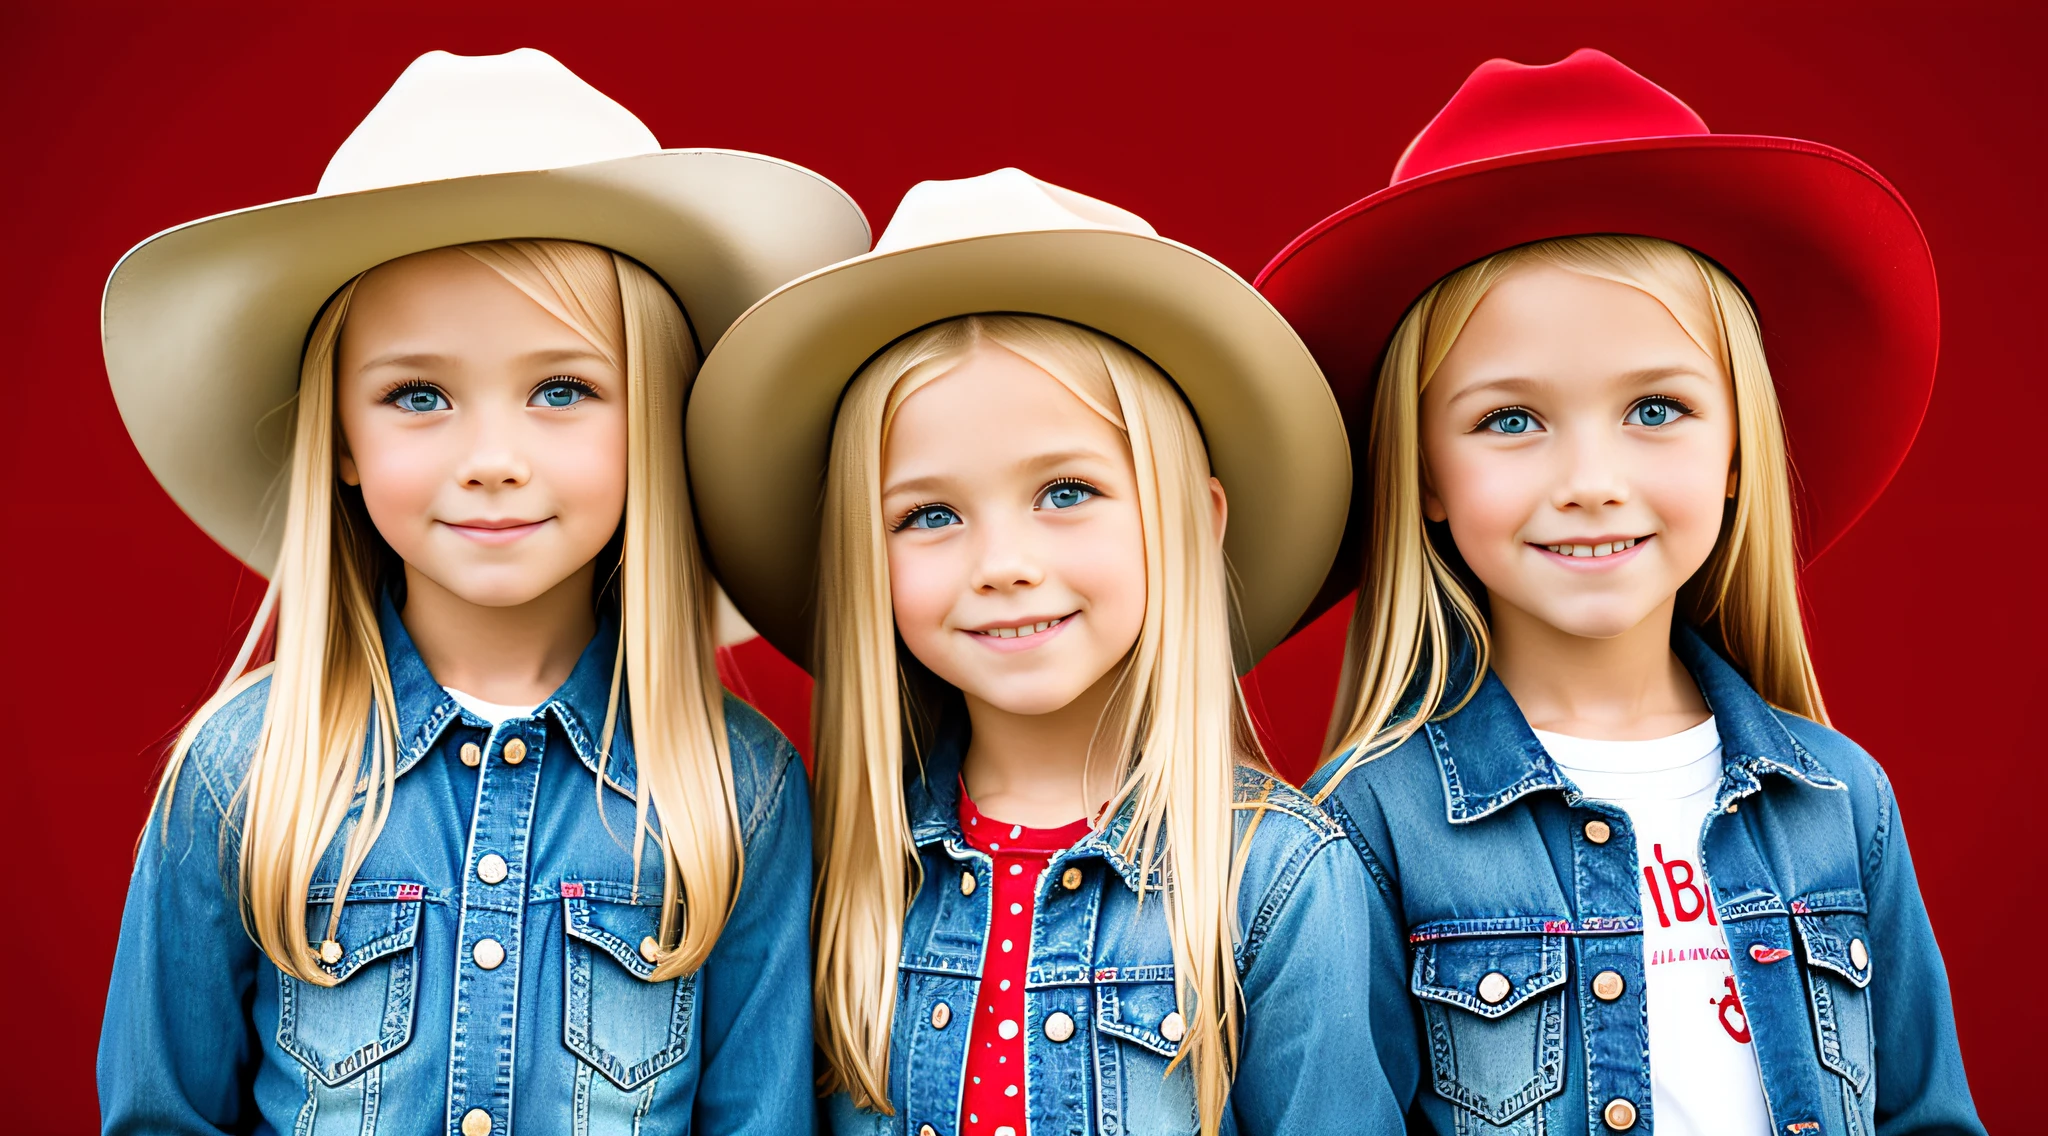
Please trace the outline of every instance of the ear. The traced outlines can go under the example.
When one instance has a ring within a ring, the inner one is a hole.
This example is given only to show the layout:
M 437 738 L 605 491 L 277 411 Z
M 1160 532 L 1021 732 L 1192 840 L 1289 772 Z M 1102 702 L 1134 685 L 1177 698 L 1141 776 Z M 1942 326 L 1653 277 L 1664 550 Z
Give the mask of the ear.
M 361 485 L 361 476 L 344 437 L 337 432 L 337 474 L 344 484 L 357 487 Z
M 1725 496 L 1730 499 L 1736 498 L 1739 484 L 1739 474 L 1737 470 L 1731 468 L 1728 474 L 1726 483 Z
M 1433 479 L 1426 459 L 1418 458 L 1420 469 L 1420 477 L 1423 512 L 1426 520 L 1434 522 L 1442 522 L 1448 520 L 1448 512 L 1433 486 Z
M 1215 535 L 1219 545 L 1223 541 L 1227 528 L 1228 510 L 1227 497 L 1222 484 L 1218 478 L 1211 476 L 1209 482 Z

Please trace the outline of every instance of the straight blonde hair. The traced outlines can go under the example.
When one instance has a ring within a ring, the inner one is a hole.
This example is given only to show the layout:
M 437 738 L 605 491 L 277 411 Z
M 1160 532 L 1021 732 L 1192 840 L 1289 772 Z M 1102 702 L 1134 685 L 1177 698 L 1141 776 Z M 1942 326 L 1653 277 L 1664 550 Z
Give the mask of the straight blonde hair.
M 657 279 L 635 261 L 592 245 L 557 240 L 505 240 L 453 247 L 492 269 L 598 348 L 627 378 L 627 489 L 617 571 L 621 626 L 594 790 L 601 806 L 621 694 L 626 694 L 636 765 L 635 884 L 647 840 L 657 842 L 664 867 L 659 959 L 651 979 L 671 980 L 701 966 L 722 930 L 741 883 L 742 857 L 732 772 L 712 636 L 716 594 L 696 540 L 685 476 L 681 428 L 684 398 L 698 359 L 682 310 Z M 379 629 L 377 595 L 393 555 L 337 472 L 336 355 L 352 294 L 367 273 L 344 284 L 317 319 L 303 357 L 286 491 L 284 538 L 275 573 L 229 678 L 180 733 L 157 792 L 167 820 L 179 772 L 212 714 L 267 674 L 269 681 L 263 725 L 221 837 L 239 836 L 239 895 L 245 927 L 280 971 L 313 984 L 334 984 L 308 937 L 308 893 L 315 867 L 346 825 L 348 832 L 325 937 L 335 939 L 346 891 L 389 817 L 396 773 L 397 704 Z M 275 663 L 244 675 L 274 617 Z
M 1421 394 L 1492 286 L 1519 268 L 1543 264 L 1637 288 L 1661 303 L 1732 381 L 1737 417 L 1736 494 L 1710 558 L 1678 594 L 1678 611 L 1768 702 L 1821 723 L 1828 722 L 1803 629 L 1799 600 L 1790 468 L 1779 406 L 1753 308 L 1738 284 L 1714 262 L 1680 245 L 1648 237 L 1604 235 L 1547 240 L 1506 250 L 1454 272 L 1434 285 L 1411 307 L 1390 340 L 1380 371 L 1369 443 L 1375 510 L 1326 747 L 1331 756 L 1349 755 L 1329 787 L 1354 767 L 1397 748 L 1427 721 L 1456 712 L 1477 691 L 1491 656 L 1488 628 L 1447 530 L 1432 532 L 1423 521 L 1418 409 Z M 1469 650 L 1471 667 L 1464 689 L 1451 701 L 1452 671 L 1460 650 Z
M 923 880 L 905 809 L 903 780 L 919 774 L 938 710 L 911 673 L 923 668 L 898 655 L 881 506 L 881 456 L 894 415 L 913 393 L 953 370 L 981 344 L 995 344 L 1035 364 L 1125 434 L 1133 457 L 1145 555 L 1146 600 L 1143 622 L 1094 743 L 1114 758 L 1118 786 L 1103 816 L 1131 808 L 1134 821 L 1118 848 L 1148 877 L 1160 870 L 1186 1036 L 1175 1063 L 1191 1064 L 1203 1133 L 1217 1131 L 1241 1034 L 1235 902 L 1242 857 L 1232 852 L 1234 767 L 1241 761 L 1264 765 L 1235 676 L 1231 646 L 1232 601 L 1211 502 L 1207 452 L 1192 414 L 1167 376 L 1129 346 L 1092 330 L 1037 316 L 981 315 L 950 320 L 911 334 L 882 352 L 855 377 L 838 411 L 826 483 L 816 639 L 815 1012 L 827 1091 L 847 1091 L 858 1106 L 888 1112 L 888 1061 L 904 918 Z

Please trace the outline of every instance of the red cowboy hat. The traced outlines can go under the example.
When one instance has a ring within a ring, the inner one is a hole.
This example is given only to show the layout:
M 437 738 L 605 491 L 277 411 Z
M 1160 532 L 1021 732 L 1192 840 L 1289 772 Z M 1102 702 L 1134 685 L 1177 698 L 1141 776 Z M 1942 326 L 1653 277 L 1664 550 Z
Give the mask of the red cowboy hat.
M 1794 475 L 1796 516 L 1806 560 L 1821 554 L 1869 508 L 1900 466 L 1923 418 L 1934 379 L 1939 327 L 1936 280 L 1926 239 L 1906 203 L 1884 178 L 1848 153 L 1814 142 L 1769 136 L 1715 134 L 1679 99 L 1599 50 L 1581 49 L 1556 65 L 1528 66 L 1496 58 L 1479 67 L 1401 157 L 1389 185 L 1311 227 L 1269 262 L 1255 283 L 1298 330 L 1324 369 L 1354 437 L 1353 509 L 1340 557 L 1304 624 L 1358 585 L 1373 482 L 1366 447 L 1380 356 L 1407 309 L 1436 281 L 1465 265 L 1516 245 L 1556 237 L 1605 233 L 1650 236 L 1682 244 L 1715 260 L 1745 288 L 1756 308 L 1786 427 Z

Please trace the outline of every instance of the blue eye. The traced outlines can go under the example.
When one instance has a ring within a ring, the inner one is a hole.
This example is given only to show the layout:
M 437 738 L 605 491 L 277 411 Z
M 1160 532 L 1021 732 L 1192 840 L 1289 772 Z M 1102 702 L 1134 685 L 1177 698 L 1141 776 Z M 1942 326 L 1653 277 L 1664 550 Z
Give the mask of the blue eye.
M 1652 428 L 1660 427 L 1692 413 L 1686 406 L 1675 399 L 1663 396 L 1653 396 L 1641 400 L 1632 406 L 1624 418 L 1624 423 Z
M 932 530 L 963 523 L 956 512 L 944 505 L 921 506 L 909 513 L 897 527 L 898 531 L 905 528 Z
M 383 401 L 409 413 L 422 413 L 450 409 L 451 405 L 443 393 L 431 385 L 416 382 L 401 386 L 386 396 Z
M 1541 427 L 1530 412 L 1518 407 L 1511 407 L 1493 411 L 1480 422 L 1481 428 L 1500 434 L 1515 436 L 1541 431 Z
M 1039 507 L 1049 507 L 1056 510 L 1062 510 L 1074 507 L 1098 495 L 1097 491 L 1084 483 L 1069 480 L 1057 482 L 1041 493 L 1039 500 Z
M 551 408 L 567 408 L 591 396 L 593 392 L 589 386 L 581 381 L 563 378 L 551 380 L 537 388 L 527 405 Z

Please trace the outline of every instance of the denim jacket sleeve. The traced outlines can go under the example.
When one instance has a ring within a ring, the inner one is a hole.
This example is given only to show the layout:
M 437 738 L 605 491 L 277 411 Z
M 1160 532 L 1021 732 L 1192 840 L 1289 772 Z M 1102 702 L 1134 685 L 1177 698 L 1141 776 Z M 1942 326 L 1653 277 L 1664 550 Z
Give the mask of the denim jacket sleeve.
M 1403 1131 L 1401 1111 L 1383 1073 L 1370 1028 L 1378 974 L 1371 944 L 1385 923 L 1372 900 L 1373 887 L 1341 835 L 1320 816 L 1317 838 L 1298 842 L 1265 887 L 1240 891 L 1241 903 L 1264 893 L 1262 908 L 1238 914 L 1248 928 L 1242 962 L 1246 1025 L 1232 1094 L 1232 1111 L 1243 1134 L 1394 1134 Z
M 693 1126 L 697 1131 L 768 1136 L 810 1131 L 814 1123 L 809 932 L 811 888 L 811 828 L 805 771 L 792 746 L 759 713 L 729 697 L 726 706 L 736 785 L 753 791 L 741 794 L 744 873 L 741 889 L 724 931 L 705 966 L 702 1010 L 704 1055 Z
M 1875 761 L 1869 761 L 1875 776 L 1875 825 L 1866 843 L 1864 877 L 1872 942 L 1891 945 L 1870 986 L 1876 1039 L 1877 1129 L 1880 1136 L 1916 1134 L 1983 1134 L 1985 1130 L 1974 1107 L 1958 1044 L 1948 978 L 1917 881 L 1892 787 Z
M 261 1051 L 247 1012 L 258 969 L 258 950 L 243 929 L 236 889 L 237 849 L 223 838 L 223 816 L 237 788 L 241 759 L 253 745 L 262 710 L 265 684 L 259 683 L 222 708 L 203 729 L 178 774 L 168 809 L 155 805 L 140 843 L 124 908 L 97 1061 L 103 1133 L 178 1136 L 246 1131 L 256 1116 L 250 1090 Z

